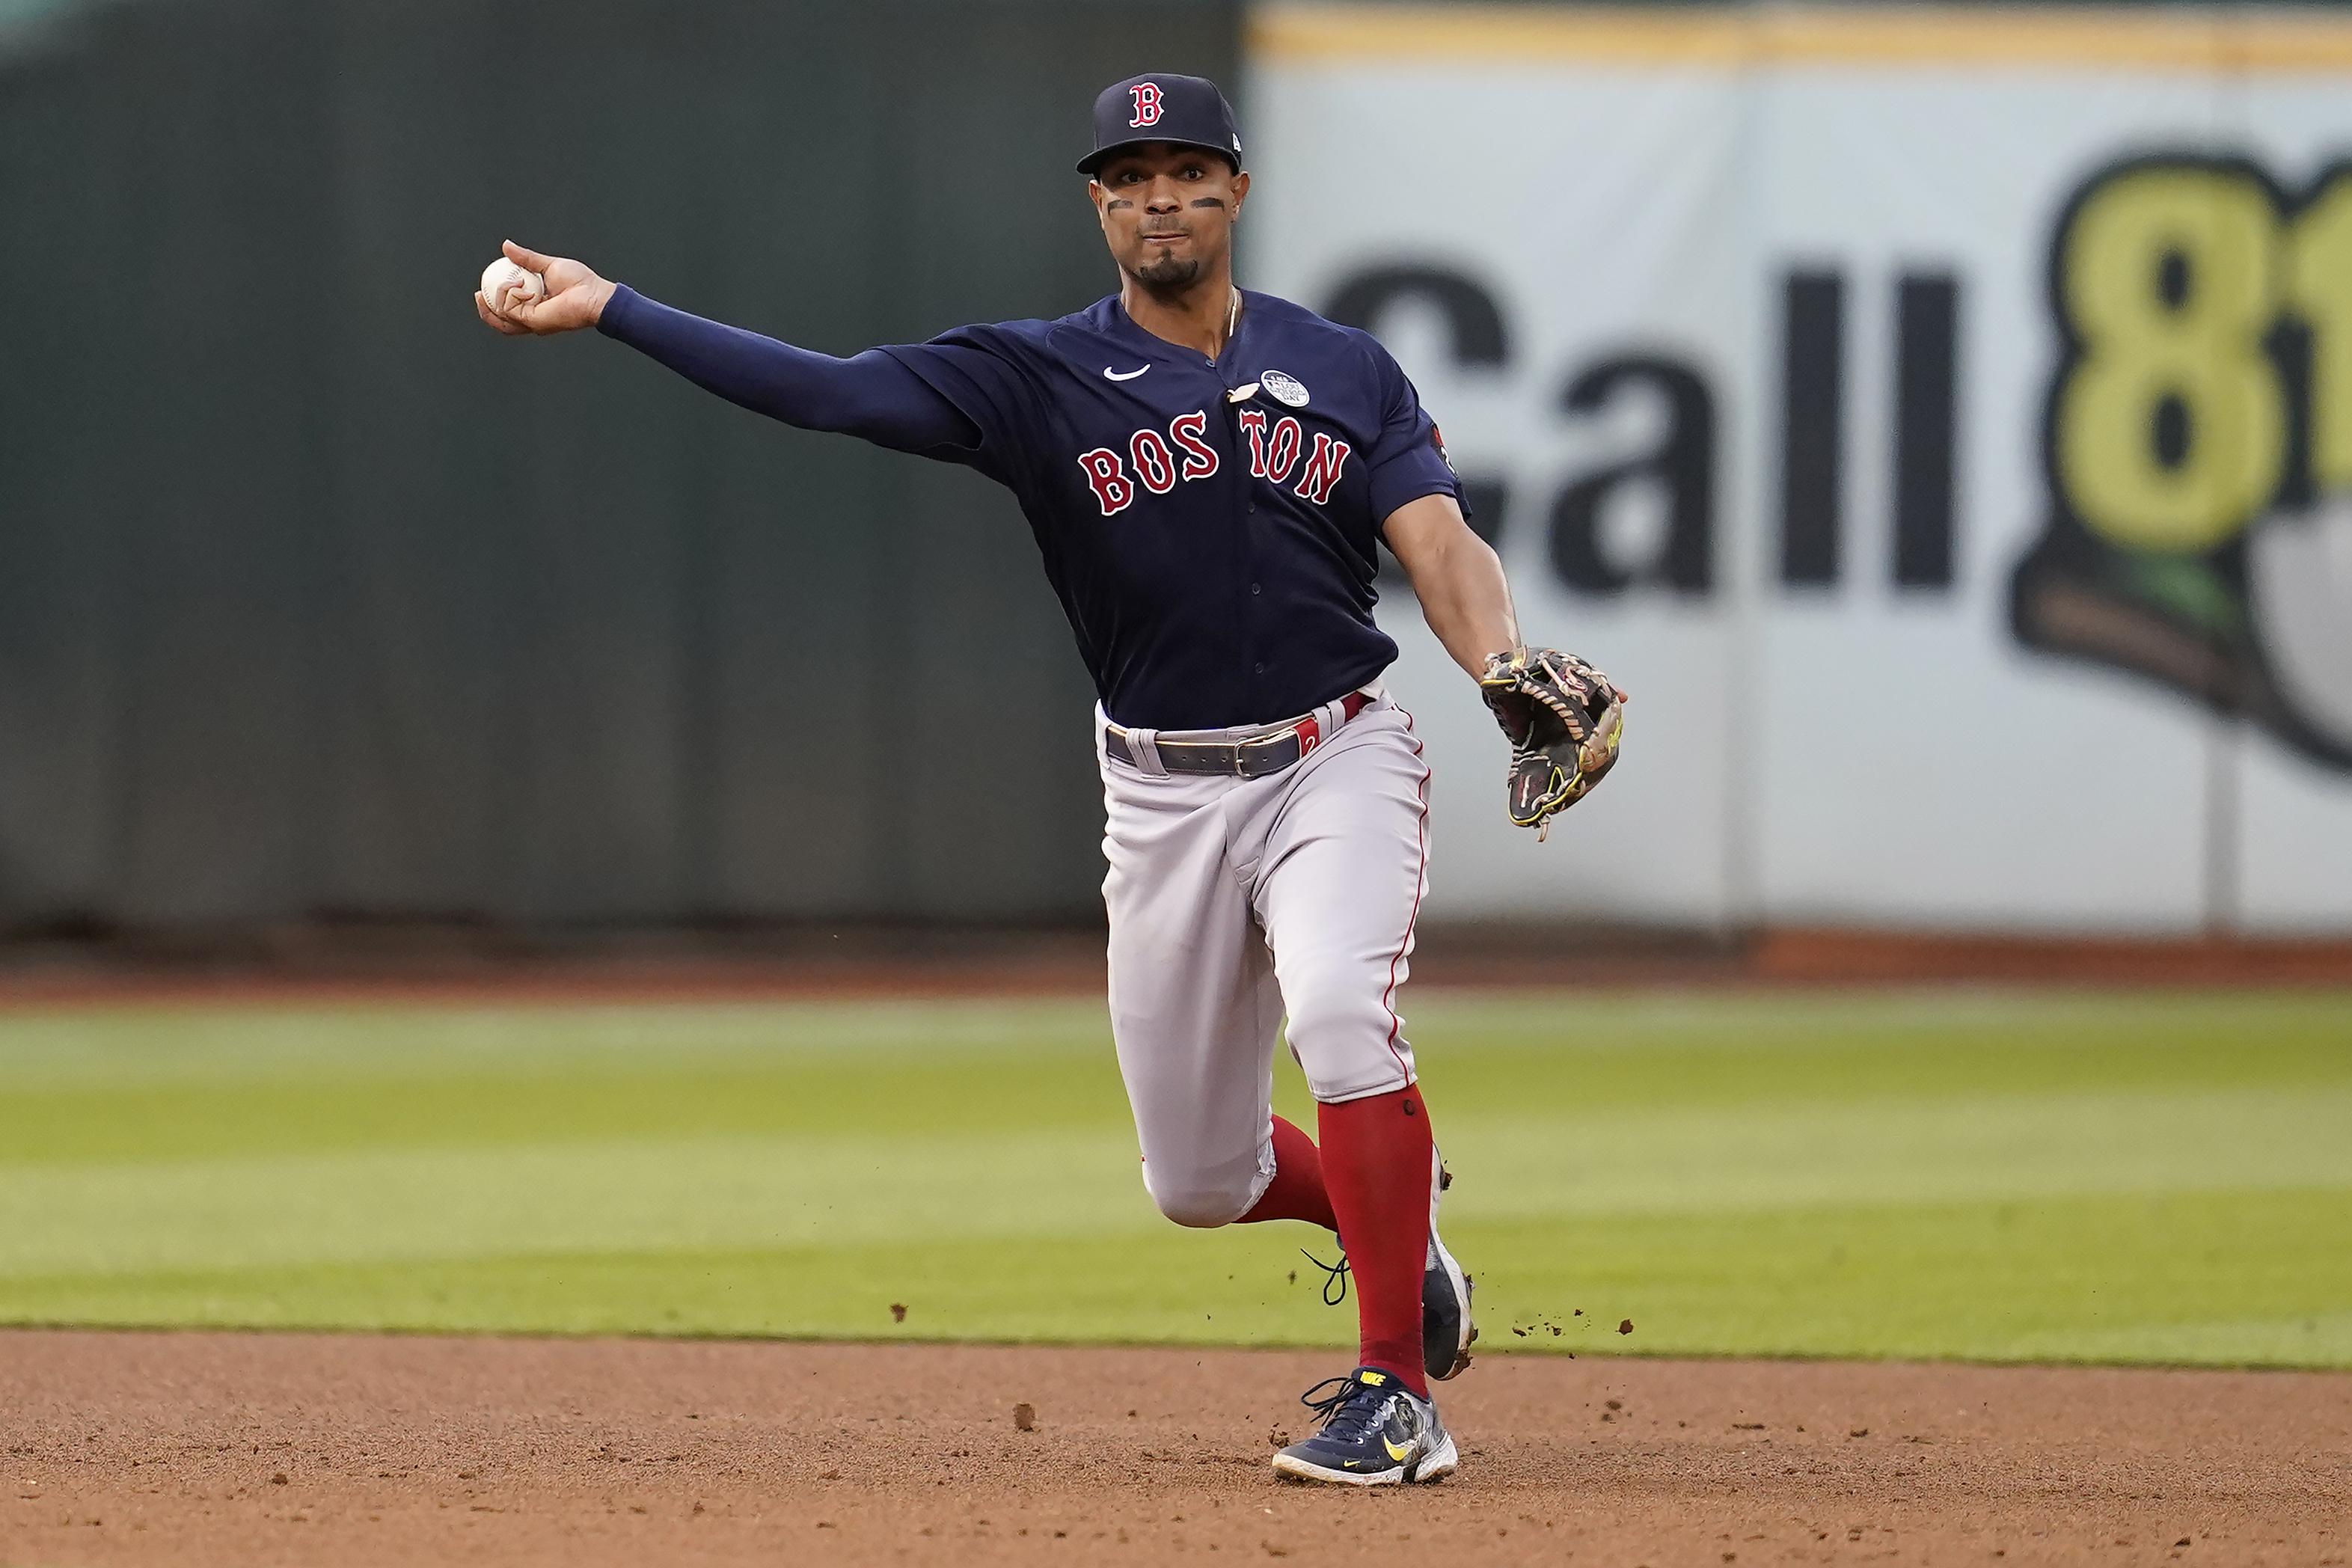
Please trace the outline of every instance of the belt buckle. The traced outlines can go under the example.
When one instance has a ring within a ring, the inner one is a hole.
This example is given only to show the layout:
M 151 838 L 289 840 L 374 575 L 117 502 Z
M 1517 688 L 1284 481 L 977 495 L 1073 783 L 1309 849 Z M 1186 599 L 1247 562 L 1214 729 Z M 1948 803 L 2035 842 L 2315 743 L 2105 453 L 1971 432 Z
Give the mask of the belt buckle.
M 1251 776 L 1246 771 L 1252 748 L 1261 749 L 1277 747 L 1286 742 L 1299 738 L 1301 733 L 1300 726 L 1295 724 L 1273 733 L 1235 743 L 1235 776 L 1245 779 Z M 1303 749 L 1298 755 L 1303 758 L 1305 752 Z

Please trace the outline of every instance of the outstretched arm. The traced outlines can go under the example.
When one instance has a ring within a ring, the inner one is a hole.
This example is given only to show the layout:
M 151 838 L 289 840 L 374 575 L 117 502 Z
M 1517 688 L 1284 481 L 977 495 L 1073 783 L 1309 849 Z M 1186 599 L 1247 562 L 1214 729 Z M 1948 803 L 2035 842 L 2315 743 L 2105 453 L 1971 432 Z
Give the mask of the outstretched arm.
M 848 434 L 896 449 L 918 452 L 977 446 L 980 432 L 944 395 L 888 354 L 876 349 L 846 360 L 805 351 L 767 337 L 676 310 L 600 277 L 579 261 L 541 255 L 509 242 L 503 247 L 509 260 L 545 278 L 547 293 L 536 300 L 514 300 L 497 310 L 477 291 L 477 312 L 486 323 L 505 335 L 546 335 L 592 327 L 638 350 L 703 387 L 741 406 L 802 428 Z

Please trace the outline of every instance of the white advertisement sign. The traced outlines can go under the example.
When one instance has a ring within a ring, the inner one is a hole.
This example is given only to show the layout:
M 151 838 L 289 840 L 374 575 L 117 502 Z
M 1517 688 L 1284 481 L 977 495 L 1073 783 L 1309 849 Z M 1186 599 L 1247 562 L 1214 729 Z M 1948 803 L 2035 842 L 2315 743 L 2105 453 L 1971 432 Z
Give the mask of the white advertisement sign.
M 1541 847 L 1502 818 L 1502 742 L 1398 579 L 1384 593 L 1383 623 L 1406 650 L 1392 678 L 1435 761 L 1433 913 L 1455 919 L 1522 911 L 1663 922 L 2166 933 L 2352 931 L 2352 21 L 2242 13 L 1274 8 L 1258 15 L 1244 109 L 1255 189 L 1244 230 L 1244 280 L 1379 332 L 1412 373 L 1513 579 L 1527 638 L 1591 657 L 1632 691 L 1623 763 Z

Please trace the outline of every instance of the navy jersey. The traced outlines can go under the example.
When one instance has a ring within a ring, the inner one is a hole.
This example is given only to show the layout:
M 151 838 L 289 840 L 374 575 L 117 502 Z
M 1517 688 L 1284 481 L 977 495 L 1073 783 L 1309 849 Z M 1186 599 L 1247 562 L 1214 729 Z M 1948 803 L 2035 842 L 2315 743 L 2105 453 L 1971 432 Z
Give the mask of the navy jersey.
M 1461 494 L 1432 424 L 1403 372 L 1376 339 L 1273 296 L 1245 291 L 1234 335 L 1215 360 L 1153 336 L 1132 322 L 1115 295 L 1069 317 L 960 328 L 928 343 L 883 350 L 951 402 L 978 432 L 973 445 L 930 448 L 929 455 L 965 462 L 1012 489 L 1023 508 L 1108 712 L 1122 725 L 1181 731 L 1262 722 L 1303 714 L 1379 676 L 1398 651 L 1371 618 L 1381 521 L 1402 504 L 1432 493 Z

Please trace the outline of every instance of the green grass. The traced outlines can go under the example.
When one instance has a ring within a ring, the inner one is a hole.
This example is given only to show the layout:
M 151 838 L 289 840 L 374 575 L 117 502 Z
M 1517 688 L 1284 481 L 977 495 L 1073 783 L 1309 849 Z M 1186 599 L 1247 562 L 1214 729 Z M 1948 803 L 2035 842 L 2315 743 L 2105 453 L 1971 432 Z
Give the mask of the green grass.
M 145 1010 L 0 1015 L 0 1321 L 1325 1344 L 1347 1343 L 1353 1314 L 1321 1308 L 1295 1225 L 1185 1232 L 1159 1220 L 1145 1198 L 1098 1004 Z M 1447 1237 L 1480 1279 L 1484 1348 L 1548 1352 L 1747 1353 L 2352 1366 L 2352 994 L 2124 994 L 1941 992 L 1894 995 L 1422 996 L 1413 1032 L 1455 1184 Z M 1286 1062 L 1280 1092 L 1293 1114 L 1312 1116 Z

